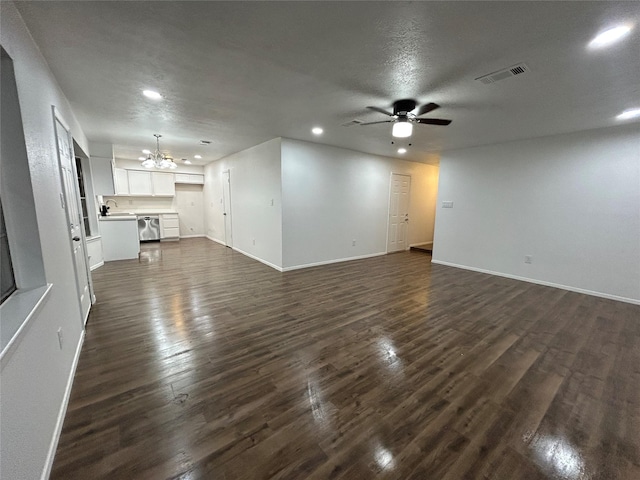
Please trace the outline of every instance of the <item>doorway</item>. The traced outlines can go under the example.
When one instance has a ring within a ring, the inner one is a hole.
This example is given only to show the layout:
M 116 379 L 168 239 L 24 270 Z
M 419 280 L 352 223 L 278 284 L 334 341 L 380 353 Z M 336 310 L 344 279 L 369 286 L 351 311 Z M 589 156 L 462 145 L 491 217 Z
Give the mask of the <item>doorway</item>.
M 83 226 L 83 218 L 80 207 L 80 198 L 78 190 L 77 175 L 75 168 L 70 130 L 54 107 L 54 117 L 59 166 L 61 175 L 62 189 L 61 201 L 66 212 L 69 238 L 73 258 L 81 317 L 86 325 L 91 304 L 92 294 L 90 286 L 90 276 L 86 251 L 86 238 Z
M 387 245 L 387 253 L 402 251 L 408 249 L 409 206 L 411 179 L 410 175 L 405 175 L 392 173 L 391 178 L 389 206 L 388 236 Z
M 223 210 L 225 234 L 225 245 L 231 248 L 233 247 L 232 228 L 231 207 L 230 176 L 230 170 L 228 170 L 223 172 Z

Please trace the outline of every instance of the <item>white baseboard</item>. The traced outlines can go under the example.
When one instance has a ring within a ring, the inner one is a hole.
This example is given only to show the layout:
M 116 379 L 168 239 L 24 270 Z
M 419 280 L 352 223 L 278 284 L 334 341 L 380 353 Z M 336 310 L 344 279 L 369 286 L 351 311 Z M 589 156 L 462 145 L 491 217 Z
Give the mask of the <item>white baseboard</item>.
M 83 329 L 77 346 L 72 366 L 68 379 L 64 395 L 63 402 L 60 408 L 53 437 L 52 438 L 47 456 L 45 465 L 41 476 L 41 480 L 47 480 L 50 476 L 51 471 L 62 429 L 69 401 L 74 378 L 83 344 L 85 336 L 85 330 Z
M 344 262 L 386 255 L 386 252 L 378 252 L 378 253 L 362 255 L 358 256 L 330 260 L 299 265 L 294 266 L 286 267 L 282 269 L 283 272 L 294 270 L 313 267 L 318 266 Z
M 180 238 L 198 238 L 205 237 L 205 235 L 203 234 L 195 234 L 193 235 L 181 235 Z
M 467 266 L 439 260 L 432 259 L 432 263 L 457 268 L 493 275 L 526 282 L 565 290 L 588 295 L 639 305 L 640 305 L 640 299 L 635 299 L 583 289 L 540 280 L 533 279 L 504 273 Z
M 284 271 L 283 270 L 282 268 L 265 260 L 253 255 L 235 247 L 232 247 L 233 250 L 246 256 L 250 258 L 260 262 L 270 267 L 275 269 L 280 272 Z
M 205 234 L 205 238 L 209 239 L 210 240 L 220 244 L 224 246 L 226 246 L 226 244 L 222 241 L 213 237 L 206 235 Z
M 412 247 L 432 247 L 433 245 L 433 241 L 429 241 L 431 242 L 424 242 L 412 244 L 409 245 L 410 249 Z
M 104 261 L 102 261 L 90 267 L 90 271 L 92 271 L 104 265 Z

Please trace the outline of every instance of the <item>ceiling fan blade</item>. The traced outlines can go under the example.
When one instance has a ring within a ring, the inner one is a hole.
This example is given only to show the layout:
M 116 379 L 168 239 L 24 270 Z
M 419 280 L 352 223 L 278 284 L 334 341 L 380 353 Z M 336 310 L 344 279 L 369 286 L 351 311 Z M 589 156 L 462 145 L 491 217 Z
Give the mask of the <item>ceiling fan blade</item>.
M 386 115 L 390 116 L 394 116 L 394 114 L 383 109 L 378 107 L 372 106 L 367 106 L 366 108 L 373 110 Z
M 379 121 L 373 122 L 361 123 L 358 125 L 370 125 L 384 123 L 393 123 L 396 121 L 394 120 L 387 120 L 383 121 Z
M 422 119 L 418 118 L 414 120 L 416 123 L 434 125 L 444 125 L 444 126 L 448 125 L 452 122 L 451 120 L 443 119 L 432 119 L 430 118 L 426 119 Z
M 432 111 L 440 107 L 438 104 L 432 103 L 428 103 L 421 106 L 416 114 L 416 116 L 420 116 L 427 113 Z

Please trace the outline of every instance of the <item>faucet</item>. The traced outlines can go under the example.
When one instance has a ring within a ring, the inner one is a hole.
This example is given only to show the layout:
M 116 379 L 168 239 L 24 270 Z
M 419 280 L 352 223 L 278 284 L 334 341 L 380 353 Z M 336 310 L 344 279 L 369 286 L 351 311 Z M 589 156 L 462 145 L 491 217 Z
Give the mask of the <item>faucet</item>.
M 109 205 L 108 204 L 110 201 L 114 203 L 115 207 L 118 207 L 117 202 L 115 200 L 111 199 L 107 199 L 105 203 L 105 205 Z

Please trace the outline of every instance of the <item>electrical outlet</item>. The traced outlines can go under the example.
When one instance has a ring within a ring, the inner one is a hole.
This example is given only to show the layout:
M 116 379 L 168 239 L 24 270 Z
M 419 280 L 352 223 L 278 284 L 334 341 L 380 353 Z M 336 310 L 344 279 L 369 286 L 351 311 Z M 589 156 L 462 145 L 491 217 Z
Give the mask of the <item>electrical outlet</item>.
M 453 208 L 453 201 L 442 201 L 442 208 Z
M 531 264 L 532 262 L 532 255 L 525 255 L 524 263 L 525 262 L 527 264 Z
M 57 332 L 59 344 L 60 349 L 64 348 L 63 347 L 63 332 L 61 327 L 58 328 Z
M 274 206 L 274 199 L 271 199 L 271 206 Z
M 255 247 L 255 242 L 256 242 L 254 238 L 253 240 L 253 244 Z
M 352 246 L 356 246 L 356 240 L 354 240 L 356 239 L 352 240 Z

